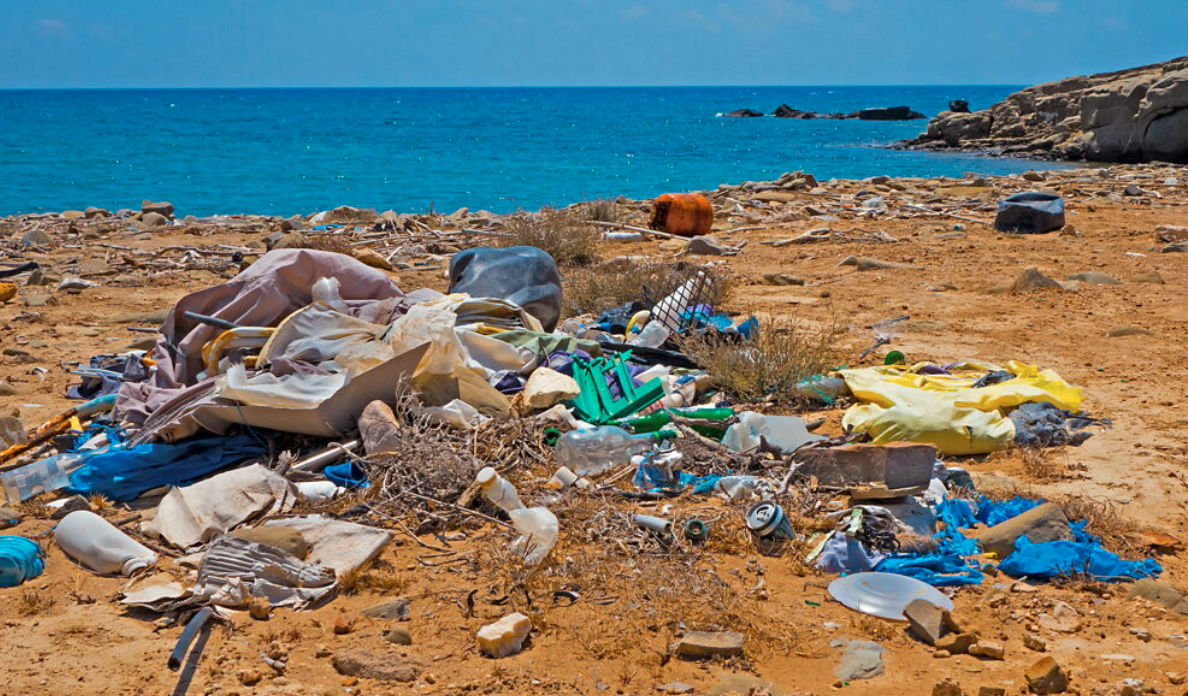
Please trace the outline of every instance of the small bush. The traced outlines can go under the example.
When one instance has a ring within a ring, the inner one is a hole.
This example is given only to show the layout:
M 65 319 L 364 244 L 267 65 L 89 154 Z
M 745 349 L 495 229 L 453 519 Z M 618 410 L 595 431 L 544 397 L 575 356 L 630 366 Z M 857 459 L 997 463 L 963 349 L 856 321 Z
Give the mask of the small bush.
M 731 342 L 714 335 L 690 336 L 681 342 L 681 349 L 710 374 L 712 384 L 740 403 L 765 401 L 788 405 L 800 403 L 805 399 L 795 388 L 798 383 L 813 376 L 822 374 L 834 367 L 838 356 L 836 342 L 841 333 L 835 324 L 817 326 L 793 319 L 779 319 L 765 323 L 756 338 Z
M 560 266 L 567 267 L 587 266 L 598 260 L 598 247 L 602 239 L 602 233 L 597 227 L 586 223 L 583 211 L 572 208 L 564 210 L 545 208 L 537 213 L 521 212 L 505 219 L 504 236 L 498 237 L 498 242 L 501 247 L 528 246 L 540 248 L 551 255 Z
M 645 293 L 654 300 L 693 277 L 705 267 L 685 262 L 677 263 L 643 262 L 625 258 L 618 258 L 567 275 L 564 288 L 565 310 L 570 317 L 586 313 L 598 314 L 608 309 L 620 306 L 630 301 L 644 299 Z M 708 302 L 717 309 L 729 298 L 730 283 L 728 278 L 716 274 L 715 293 Z
M 599 199 L 579 204 L 576 206 L 582 213 L 585 220 L 601 222 L 618 223 L 622 221 L 623 215 L 617 203 L 612 199 Z

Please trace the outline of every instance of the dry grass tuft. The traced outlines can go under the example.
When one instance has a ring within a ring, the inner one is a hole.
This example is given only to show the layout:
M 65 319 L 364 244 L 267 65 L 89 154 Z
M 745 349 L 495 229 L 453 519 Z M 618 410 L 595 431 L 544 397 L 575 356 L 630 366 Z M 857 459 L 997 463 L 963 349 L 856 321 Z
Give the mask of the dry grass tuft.
M 328 233 L 290 233 L 277 248 L 296 249 L 307 249 L 337 253 L 354 257 L 353 250 L 344 237 Z
M 700 265 L 687 262 L 672 263 L 637 261 L 633 259 L 619 258 L 568 274 L 565 280 L 565 311 L 571 316 L 587 313 L 597 314 L 632 301 L 642 301 L 646 295 L 657 301 L 666 292 L 676 288 L 705 269 Z M 730 286 L 729 279 L 719 275 L 716 279 L 715 294 L 709 298 L 709 303 L 717 309 L 729 298 Z
M 580 210 L 585 220 L 601 222 L 617 223 L 622 221 L 623 215 L 615 200 L 611 199 L 598 199 L 579 204 L 575 207 Z
M 690 336 L 681 342 L 681 349 L 710 373 L 713 385 L 737 401 L 744 403 L 769 402 L 786 405 L 796 405 L 805 401 L 805 397 L 795 389 L 798 383 L 813 376 L 825 373 L 836 365 L 839 353 L 836 343 L 841 333 L 836 324 L 814 325 L 792 318 L 781 318 L 767 323 L 760 331 L 757 338 L 731 341 L 714 335 Z
M 574 208 L 559 210 L 551 208 L 544 208 L 536 213 L 522 211 L 504 219 L 504 236 L 498 237 L 498 242 L 501 247 L 524 246 L 536 247 L 548 252 L 561 267 L 577 267 L 590 265 L 598 260 L 598 249 L 602 239 L 602 232 L 595 226 L 586 223 L 584 211 Z
M 1060 480 L 1066 477 L 1067 463 L 1062 459 L 1063 451 L 1051 448 L 1018 448 L 1024 474 L 1027 478 L 1039 482 L 1050 482 Z
M 23 590 L 17 597 L 17 610 L 19 614 L 26 616 L 33 616 L 47 611 L 55 605 L 57 600 L 54 596 L 47 593 L 34 590 Z
M 408 578 L 400 574 L 391 563 L 384 560 L 378 560 L 365 569 L 358 568 L 343 575 L 339 581 L 340 587 L 344 594 L 355 595 L 367 591 L 383 595 L 399 595 L 409 586 Z
M 1137 540 L 1137 535 L 1143 528 L 1136 523 L 1124 517 L 1117 503 L 1080 496 L 1071 496 L 1053 501 L 1060 503 L 1067 517 L 1072 521 L 1086 520 L 1085 531 L 1100 538 L 1104 547 L 1119 554 L 1133 556 L 1139 555 L 1142 550 Z

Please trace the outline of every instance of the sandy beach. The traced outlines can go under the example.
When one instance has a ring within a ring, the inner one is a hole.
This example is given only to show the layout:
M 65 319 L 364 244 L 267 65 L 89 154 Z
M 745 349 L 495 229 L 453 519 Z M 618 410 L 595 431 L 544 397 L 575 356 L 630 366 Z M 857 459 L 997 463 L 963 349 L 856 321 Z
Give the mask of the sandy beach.
M 1188 668 L 1188 622 L 1165 607 L 1127 596 L 1128 586 L 1078 580 L 1032 585 L 997 575 L 954 593 L 954 614 L 966 629 L 1006 648 L 1002 660 L 948 654 L 909 638 L 903 624 L 868 618 L 831 600 L 825 589 L 832 578 L 792 554 L 764 555 L 725 501 L 700 496 L 640 503 L 603 495 L 594 498 L 608 516 L 642 512 L 718 520 L 719 537 L 702 549 L 675 553 L 565 527 L 551 563 L 518 585 L 523 593 L 508 598 L 507 530 L 480 520 L 447 530 L 396 526 L 397 538 L 334 602 L 311 612 L 278 611 L 266 622 L 241 613 L 211 633 L 188 693 L 214 695 L 686 693 L 746 693 L 755 686 L 771 694 L 886 693 L 1023 693 L 1025 669 L 1047 654 L 1056 659 L 1078 694 L 1182 693 Z M 1038 461 L 1016 449 L 946 461 L 969 469 L 982 489 L 1096 505 L 1124 542 L 1109 541 L 1125 558 L 1158 557 L 1164 583 L 1188 588 L 1188 564 L 1182 552 L 1159 554 L 1143 541 L 1146 530 L 1188 541 L 1188 493 L 1185 343 L 1188 339 L 1187 256 L 1157 238 L 1157 227 L 1188 225 L 1188 169 L 1135 164 L 999 177 L 811 181 L 797 187 L 724 187 L 708 194 L 716 210 L 713 235 L 732 255 L 689 256 L 685 240 L 603 241 L 596 250 L 603 264 L 618 258 L 704 264 L 733 287 L 727 310 L 840 326 L 839 352 L 847 365 L 879 364 L 889 350 L 903 351 L 909 362 L 1018 361 L 1048 367 L 1085 392 L 1085 411 L 1113 422 L 1080 446 L 1047 450 Z M 79 212 L 0 218 L 0 244 L 9 262 L 36 261 L 48 284 L 19 286 L 17 296 L 1 305 L 0 412 L 36 424 L 70 405 L 68 363 L 145 344 L 165 311 L 184 295 L 225 281 L 273 245 L 294 237 L 370 259 L 406 291 L 424 287 L 444 291 L 449 253 L 491 240 L 463 229 L 501 230 L 502 217 L 467 211 L 449 216 L 378 216 L 314 231 L 317 220 L 243 216 L 189 221 L 180 209 L 175 224 L 149 228 L 135 219 Z M 175 689 L 180 676 L 164 667 L 179 627 L 163 628 L 112 601 L 128 580 L 89 574 L 49 542 L 46 573 L 0 596 L 0 648 L 7 656 L 0 694 L 166 694 Z M 991 225 L 997 200 L 1028 190 L 1052 191 L 1065 199 L 1069 223 L 1062 231 L 1038 235 L 1002 235 Z M 510 605 L 533 616 L 530 650 L 491 661 L 474 650 L 474 631 L 505 614 Z M 686 629 L 741 631 L 747 638 L 746 656 L 699 663 L 670 658 L 669 644 Z M 332 657 L 348 648 L 373 651 L 391 662 L 416 661 L 424 670 L 409 684 L 341 675 Z M 842 684 L 834 670 L 843 651 L 839 638 L 880 643 L 885 674 Z M 359 612 L 395 598 L 407 598 L 411 646 L 393 646 L 384 637 L 391 623 Z M 1075 281 L 1065 288 L 1012 293 L 1011 284 L 1028 268 L 1061 282 L 1083 273 L 1105 274 L 1118 282 Z M 40 539 L 55 523 L 35 499 L 9 532 Z M 540 463 L 514 472 L 520 491 L 539 492 L 552 471 Z M 648 201 L 618 200 L 615 215 L 626 225 L 646 226 Z M 858 360 L 877 335 L 871 325 L 899 317 L 886 346 Z M 826 420 L 822 433 L 840 435 L 841 407 L 797 413 Z M 57 290 L 63 276 L 89 280 L 90 288 Z M 283 674 L 267 667 L 259 655 L 287 656 Z M 159 573 L 185 579 L 188 571 L 165 559 Z M 101 512 L 113 520 L 131 514 L 110 504 Z M 838 265 L 850 256 L 886 263 Z M 946 679 L 960 685 L 958 691 L 932 691 Z M 587 501 L 570 514 L 593 515 Z

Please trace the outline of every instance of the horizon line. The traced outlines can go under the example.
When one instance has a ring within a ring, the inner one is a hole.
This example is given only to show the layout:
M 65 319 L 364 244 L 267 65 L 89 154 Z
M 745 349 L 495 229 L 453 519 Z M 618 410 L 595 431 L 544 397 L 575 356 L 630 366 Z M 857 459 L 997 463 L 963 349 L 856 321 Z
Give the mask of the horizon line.
M 868 84 L 839 83 L 835 84 L 783 84 L 751 85 L 743 84 L 733 85 L 723 84 L 681 85 L 671 84 L 649 85 L 379 85 L 339 86 L 314 85 L 288 86 L 117 86 L 95 87 L 10 87 L 0 86 L 0 92 L 33 91 L 129 91 L 148 90 L 171 91 L 240 90 L 282 90 L 433 89 L 449 90 L 454 89 L 678 89 L 701 88 L 761 89 L 774 88 L 812 88 L 933 87 L 996 87 L 1017 87 L 1026 83 L 968 83 Z

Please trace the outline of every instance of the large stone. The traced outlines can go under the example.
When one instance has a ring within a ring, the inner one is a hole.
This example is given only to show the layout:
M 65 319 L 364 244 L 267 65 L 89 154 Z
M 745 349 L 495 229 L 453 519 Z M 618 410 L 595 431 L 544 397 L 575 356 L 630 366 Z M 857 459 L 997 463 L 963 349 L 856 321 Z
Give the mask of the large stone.
M 1076 280 L 1091 285 L 1121 285 L 1121 281 L 1107 274 L 1099 272 L 1084 272 L 1067 276 L 1071 280 Z
M 424 670 L 421 663 L 411 658 L 403 656 L 393 650 L 379 653 L 364 649 L 347 649 L 334 654 L 332 660 L 335 669 L 344 676 L 404 683 L 414 682 Z
M 904 608 L 904 615 L 909 623 L 909 632 L 912 636 L 929 645 L 935 645 L 945 634 L 947 628 L 951 623 L 951 618 L 947 617 L 948 611 L 924 599 L 914 599 Z
M 751 118 L 763 116 L 763 113 L 752 109 L 745 109 L 745 108 L 722 114 L 723 117 L 742 118 Z
M 889 121 L 912 120 L 925 118 L 923 114 L 916 112 L 907 106 L 896 106 L 892 107 L 871 108 L 859 110 L 856 117 L 862 120 Z
M 737 673 L 723 675 L 718 683 L 713 686 L 706 692 L 706 696 L 728 696 L 736 694 L 768 694 L 772 696 L 785 696 L 788 692 L 786 688 L 774 683 L 748 674 Z
M 1045 503 L 987 529 L 978 531 L 971 531 L 969 535 L 975 537 L 983 551 L 995 553 L 1001 560 L 1013 552 L 1017 538 L 1026 536 L 1031 543 L 1040 543 L 1059 540 L 1068 541 L 1074 540 L 1069 521 L 1060 505 L 1053 503 Z
M 725 244 L 716 238 L 711 236 L 697 236 L 688 241 L 685 248 L 685 253 L 692 255 L 699 255 L 722 256 L 734 255 L 738 253 L 738 249 Z
M 1161 225 L 1156 228 L 1155 239 L 1156 243 L 1170 243 L 1188 241 L 1188 227 L 1171 225 Z
M 1046 276 L 1036 269 L 1032 268 L 1025 270 L 1019 274 L 1010 288 L 1010 293 L 1027 293 L 1039 290 L 1046 290 L 1050 289 L 1059 290 L 1065 289 L 1065 287 L 1057 281 Z
M 405 621 L 409 619 L 410 615 L 410 605 L 408 600 L 403 598 L 398 598 L 363 610 L 362 614 L 368 617 L 385 619 L 396 621 Z
M 1068 689 L 1069 679 L 1055 659 L 1050 656 L 1045 656 L 1027 668 L 1025 675 L 1030 691 L 1034 694 L 1042 695 L 1063 693 Z
M 831 644 L 835 647 L 843 647 L 843 654 L 834 674 L 842 683 L 863 679 L 873 678 L 882 675 L 885 669 L 882 656 L 885 649 L 879 644 L 875 642 L 840 639 Z
M 365 453 L 370 456 L 375 454 L 398 452 L 401 448 L 401 425 L 390 406 L 382 401 L 376 400 L 366 406 L 359 418 L 357 424 Z
M 806 280 L 800 277 L 784 273 L 768 273 L 763 276 L 764 283 L 768 285 L 781 286 L 802 286 L 806 284 Z
M 948 677 L 933 685 L 932 692 L 932 696 L 964 696 L 964 692 L 959 683 L 950 677 Z
M 141 220 L 142 227 L 153 228 L 163 226 L 169 223 L 169 219 L 165 216 L 155 212 L 150 212 L 142 215 Z
M 694 660 L 716 657 L 731 657 L 743 654 L 745 642 L 743 634 L 735 632 L 715 632 L 689 631 L 676 643 L 675 652 L 681 658 Z
M 173 217 L 174 213 L 174 206 L 169 202 L 156 202 L 145 200 L 142 202 L 141 211 L 143 215 L 151 214 L 158 214 L 168 219 Z
M 520 651 L 532 628 L 531 620 L 524 614 L 517 612 L 503 617 L 498 621 L 483 627 L 476 633 L 476 643 L 481 652 L 488 656 L 496 659 L 512 655 Z
M 1188 593 L 1181 590 L 1167 583 L 1151 579 L 1142 579 L 1134 583 L 1129 590 L 1129 598 L 1139 597 L 1159 604 L 1178 614 L 1188 616 Z
M 580 390 L 576 381 L 571 377 L 546 367 L 540 367 L 533 371 L 526 384 L 523 393 L 523 399 L 528 406 L 534 409 L 547 409 L 563 401 L 572 400 L 580 394 Z
M 875 484 L 891 489 L 915 489 L 929 485 L 938 450 L 932 445 L 904 442 L 897 442 L 884 445 L 854 444 L 825 448 L 803 448 L 795 454 L 798 475 L 816 478 L 819 484 L 832 487 L 847 488 Z

